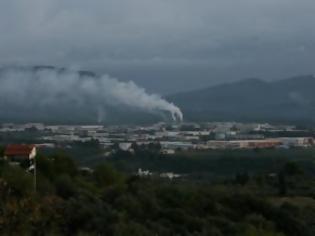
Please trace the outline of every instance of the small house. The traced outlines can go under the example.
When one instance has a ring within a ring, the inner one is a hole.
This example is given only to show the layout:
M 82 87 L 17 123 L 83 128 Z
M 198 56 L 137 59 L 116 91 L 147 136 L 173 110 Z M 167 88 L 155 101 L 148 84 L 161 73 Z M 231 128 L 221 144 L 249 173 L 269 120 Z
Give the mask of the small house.
M 11 145 L 7 145 L 4 152 L 4 159 L 11 163 L 29 163 L 29 165 L 33 165 L 32 164 L 36 155 L 36 147 L 35 145 L 15 144 L 9 144 Z

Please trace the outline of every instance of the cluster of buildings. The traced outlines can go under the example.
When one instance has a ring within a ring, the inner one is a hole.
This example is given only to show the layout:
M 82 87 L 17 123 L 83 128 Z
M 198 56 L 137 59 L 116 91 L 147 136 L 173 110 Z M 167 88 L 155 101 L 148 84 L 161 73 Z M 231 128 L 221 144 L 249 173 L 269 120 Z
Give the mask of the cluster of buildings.
M 132 151 L 132 146 L 135 144 L 139 146 L 148 146 L 152 144 L 158 144 L 162 153 L 169 155 L 174 154 L 179 150 L 196 150 L 219 149 L 241 149 L 274 148 L 309 147 L 314 145 L 314 136 L 310 130 L 298 130 L 295 126 L 252 123 L 248 124 L 232 122 L 210 122 L 208 123 L 189 123 L 173 124 L 159 123 L 147 126 L 114 126 L 92 125 L 47 125 L 40 123 L 16 124 L 4 124 L 0 125 L 0 134 L 17 133 L 21 134 L 32 132 L 37 139 L 33 141 L 39 146 L 43 146 L 49 148 L 62 145 L 71 148 L 71 144 L 82 144 L 97 143 L 98 147 L 105 150 L 110 151 L 114 145 L 125 151 Z M 277 137 L 278 132 L 282 134 Z
M 212 122 L 208 123 L 193 123 L 171 124 L 162 123 L 146 126 L 114 126 L 92 125 L 47 125 L 40 123 L 16 124 L 4 124 L 0 125 L 0 140 L 6 140 L 7 143 L 0 143 L 5 146 L 4 152 L 2 157 L 12 165 L 21 165 L 25 167 L 28 172 L 33 173 L 34 177 L 34 189 L 36 189 L 36 166 L 35 159 L 37 152 L 37 148 L 75 148 L 79 145 L 87 145 L 91 147 L 103 150 L 104 156 L 109 156 L 118 149 L 123 151 L 134 152 L 136 147 L 151 148 L 157 150 L 166 156 L 170 156 L 175 154 L 179 151 L 187 150 L 191 151 L 212 150 L 260 149 L 269 148 L 307 148 L 315 145 L 314 134 L 313 130 L 300 130 L 293 126 L 262 124 L 246 124 L 231 122 Z M 160 173 L 154 173 L 147 170 L 139 169 L 136 175 L 143 177 L 157 177 L 171 180 L 184 177 L 182 175 L 170 172 Z M 13 137 L 18 137 L 21 139 L 33 144 L 8 144 L 11 143 L 17 143 L 9 139 Z M 79 169 L 84 173 L 91 173 L 94 171 L 86 166 Z

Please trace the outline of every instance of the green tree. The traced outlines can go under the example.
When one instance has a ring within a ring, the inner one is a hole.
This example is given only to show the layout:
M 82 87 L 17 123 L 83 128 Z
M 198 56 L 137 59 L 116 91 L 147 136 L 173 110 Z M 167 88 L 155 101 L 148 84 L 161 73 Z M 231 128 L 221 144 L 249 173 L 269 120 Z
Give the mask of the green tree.
M 53 157 L 54 169 L 54 173 L 55 175 L 66 174 L 71 176 L 75 176 L 77 173 L 78 172 L 77 167 L 73 160 L 69 157 L 65 155 L 61 154 L 59 154 L 54 156 Z
M 71 179 L 69 175 L 66 175 L 64 174 L 57 177 L 55 182 L 56 192 L 61 197 L 66 199 L 71 197 L 75 195 L 77 193 L 77 189 L 73 181 L 73 179 Z
M 278 187 L 279 195 L 283 196 L 287 194 L 287 182 L 285 173 L 282 170 L 278 175 Z
M 303 174 L 303 169 L 297 164 L 299 163 L 294 162 L 290 161 L 292 162 L 288 162 L 284 165 L 283 169 L 284 173 L 290 176 L 294 176 Z
M 104 164 L 96 167 L 93 174 L 95 180 L 98 185 L 103 187 L 112 185 L 116 183 L 121 183 L 123 179 L 123 176 L 111 166 L 106 164 Z
M 53 158 L 49 158 L 41 155 L 37 155 L 36 158 L 36 162 L 37 172 L 41 174 L 47 178 L 51 180 L 53 180 L 53 179 L 56 174 L 54 168 L 54 164 L 55 160 Z
M 33 186 L 33 176 L 32 174 L 27 172 L 23 169 L 18 166 L 6 166 L 2 174 L 3 179 L 6 181 L 10 189 L 13 194 L 19 197 L 22 197 L 27 195 L 34 191 Z
M 243 172 L 245 173 L 238 173 L 235 178 L 235 182 L 238 184 L 242 185 L 243 186 L 248 183 L 248 182 L 250 178 L 247 172 Z
M 0 146 L 0 157 L 3 157 L 4 155 L 5 147 L 1 145 Z

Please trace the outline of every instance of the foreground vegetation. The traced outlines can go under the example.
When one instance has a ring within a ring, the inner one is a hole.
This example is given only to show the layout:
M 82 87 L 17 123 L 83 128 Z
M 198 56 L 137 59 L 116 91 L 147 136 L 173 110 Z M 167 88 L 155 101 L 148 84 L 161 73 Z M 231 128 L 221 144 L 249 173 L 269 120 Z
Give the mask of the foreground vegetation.
M 71 159 L 63 155 L 53 155 L 48 157 L 38 156 L 37 161 L 37 192 L 33 187 L 33 175 L 24 171 L 21 167 L 13 167 L 2 161 L 0 167 L 0 235 L 7 235 L 218 235 L 262 235 L 272 236 L 295 235 L 315 235 L 315 221 L 314 178 L 306 172 L 304 167 L 295 162 L 284 163 L 275 174 L 262 173 L 258 174 L 240 173 L 230 178 L 214 182 L 190 180 L 186 178 L 171 181 L 153 177 L 143 178 L 121 172 L 106 164 L 95 167 L 95 171 L 80 170 Z

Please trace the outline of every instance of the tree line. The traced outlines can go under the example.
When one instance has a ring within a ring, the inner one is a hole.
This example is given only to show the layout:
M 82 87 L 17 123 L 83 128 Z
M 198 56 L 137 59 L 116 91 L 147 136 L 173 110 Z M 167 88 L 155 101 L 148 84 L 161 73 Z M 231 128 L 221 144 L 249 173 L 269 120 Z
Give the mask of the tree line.
M 315 209 L 314 196 L 311 187 L 314 181 L 304 175 L 302 168 L 294 163 L 287 163 L 276 176 L 258 175 L 251 175 L 247 173 L 237 173 L 234 177 L 215 182 L 197 182 L 187 179 L 172 181 L 155 178 L 141 178 L 135 175 L 122 172 L 105 163 L 97 166 L 92 170 L 79 168 L 72 159 L 61 153 L 49 156 L 37 156 L 37 190 L 33 189 L 33 175 L 25 171 L 22 167 L 10 165 L 2 160 L 0 167 L 0 234 L 5 235 L 141 235 L 211 235 L 218 236 L 235 235 L 253 236 L 315 235 Z

